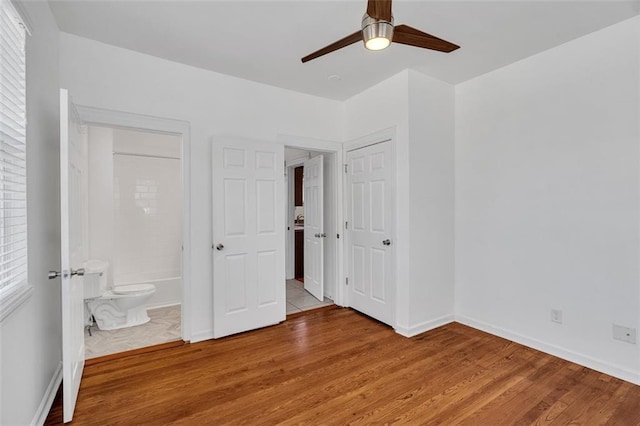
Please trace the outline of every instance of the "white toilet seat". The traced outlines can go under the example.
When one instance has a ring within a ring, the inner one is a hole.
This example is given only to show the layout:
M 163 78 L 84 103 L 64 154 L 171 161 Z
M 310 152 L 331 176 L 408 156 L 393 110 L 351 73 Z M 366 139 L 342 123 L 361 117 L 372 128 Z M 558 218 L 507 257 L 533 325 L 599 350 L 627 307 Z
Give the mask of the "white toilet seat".
M 111 290 L 113 294 L 120 295 L 129 295 L 145 293 L 155 290 L 155 286 L 152 284 L 129 284 L 131 285 L 116 286 Z

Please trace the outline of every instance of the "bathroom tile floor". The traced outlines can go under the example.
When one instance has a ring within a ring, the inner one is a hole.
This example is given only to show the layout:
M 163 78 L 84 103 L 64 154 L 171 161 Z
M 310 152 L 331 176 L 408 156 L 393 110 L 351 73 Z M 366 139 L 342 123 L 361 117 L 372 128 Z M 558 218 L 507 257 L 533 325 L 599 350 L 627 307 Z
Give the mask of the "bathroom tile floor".
M 324 301 L 320 301 L 304 289 L 304 284 L 296 280 L 292 279 L 286 281 L 286 313 L 289 314 L 295 313 L 330 305 L 334 302 L 325 296 Z
M 172 306 L 147 310 L 151 321 L 142 325 L 115 330 L 99 330 L 95 325 L 91 327 L 91 337 L 85 329 L 85 358 L 88 359 L 164 343 L 181 339 L 181 304 Z

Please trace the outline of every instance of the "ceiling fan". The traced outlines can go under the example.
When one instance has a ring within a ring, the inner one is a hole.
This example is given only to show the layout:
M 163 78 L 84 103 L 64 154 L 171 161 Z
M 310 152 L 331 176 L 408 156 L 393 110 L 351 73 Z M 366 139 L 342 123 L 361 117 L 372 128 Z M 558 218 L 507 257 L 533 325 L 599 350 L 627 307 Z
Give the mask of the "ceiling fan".
M 394 27 L 394 22 L 392 12 L 392 0 L 368 0 L 367 10 L 362 19 L 362 29 L 300 59 L 304 63 L 362 40 L 368 50 L 381 50 L 389 46 L 392 42 L 449 53 L 459 48 L 460 46 L 405 25 L 398 25 Z

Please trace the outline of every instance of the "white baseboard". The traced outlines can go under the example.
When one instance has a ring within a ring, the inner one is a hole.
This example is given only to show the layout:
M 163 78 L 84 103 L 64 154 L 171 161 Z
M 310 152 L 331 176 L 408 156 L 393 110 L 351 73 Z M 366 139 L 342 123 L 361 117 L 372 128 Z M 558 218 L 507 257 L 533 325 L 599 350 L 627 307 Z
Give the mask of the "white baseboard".
M 58 390 L 62 382 L 62 363 L 60 362 L 47 388 L 40 404 L 30 425 L 35 425 L 39 426 L 44 424 L 49 413 Z
M 640 386 L 640 372 L 635 372 L 614 364 L 587 356 L 567 349 L 525 336 L 515 332 L 461 315 L 455 315 L 455 321 L 471 327 L 515 342 L 540 351 L 592 369 L 618 378 L 635 384 Z
M 441 317 L 421 323 L 408 327 L 397 325 L 395 328 L 395 332 L 405 337 L 413 337 L 417 335 L 436 328 L 454 321 L 454 315 L 446 315 Z
M 181 302 L 173 302 L 171 303 L 161 304 L 159 305 L 147 306 L 146 309 L 150 310 L 169 307 L 176 306 L 178 306 L 182 304 Z
M 196 343 L 202 341 L 209 340 L 214 338 L 213 332 L 212 328 L 211 330 L 206 330 L 195 332 L 191 335 L 190 343 Z

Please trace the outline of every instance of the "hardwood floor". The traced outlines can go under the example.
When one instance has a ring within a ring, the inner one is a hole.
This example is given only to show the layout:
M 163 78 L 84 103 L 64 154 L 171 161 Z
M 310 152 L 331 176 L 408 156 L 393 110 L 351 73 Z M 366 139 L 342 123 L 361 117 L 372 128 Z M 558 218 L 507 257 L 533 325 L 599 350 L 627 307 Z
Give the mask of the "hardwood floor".
M 190 424 L 375 424 L 396 422 L 402 424 L 468 424 L 472 425 L 577 424 L 594 425 L 601 424 L 640 425 L 640 387 L 456 323 L 447 325 L 410 339 L 398 335 L 390 328 L 354 311 L 331 306 L 297 315 L 279 325 L 214 341 L 208 341 L 86 366 L 73 424 Z M 61 409 L 58 397 L 45 424 L 61 424 Z

